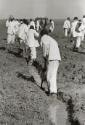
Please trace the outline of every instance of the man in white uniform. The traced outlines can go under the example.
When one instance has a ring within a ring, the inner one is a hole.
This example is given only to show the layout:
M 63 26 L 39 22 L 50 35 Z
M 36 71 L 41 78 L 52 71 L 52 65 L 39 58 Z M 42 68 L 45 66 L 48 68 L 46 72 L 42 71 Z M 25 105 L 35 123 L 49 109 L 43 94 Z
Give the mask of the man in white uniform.
M 40 28 L 40 23 L 38 19 L 36 22 L 36 31 L 38 32 Z
M 9 20 L 6 21 L 7 33 L 7 50 L 11 49 L 11 44 L 14 44 L 15 40 L 15 25 L 14 18 L 12 17 L 10 17 Z
M 15 24 L 15 41 L 17 41 L 18 34 L 19 30 L 20 22 L 16 19 L 14 20 Z
M 54 30 L 54 21 L 52 20 L 50 20 L 50 29 L 49 27 L 50 32 L 53 32 Z
M 33 26 L 35 30 L 35 23 L 33 19 L 30 19 L 30 21 L 29 26 Z
M 48 60 L 47 69 L 47 76 L 48 90 L 50 94 L 57 94 L 57 74 L 60 60 L 61 60 L 60 52 L 58 46 L 57 41 L 55 40 L 50 36 L 49 36 L 47 31 L 46 30 L 42 30 L 40 34 L 41 34 L 41 45 L 43 49 L 43 57 L 47 59 L 45 60 Z
M 27 20 L 23 19 L 21 24 L 19 28 L 18 35 L 20 42 L 20 47 L 23 51 L 23 57 L 27 56 L 26 55 L 26 45 L 27 39 L 28 29 Z
M 82 42 L 84 40 L 85 34 L 85 16 L 83 16 L 83 18 L 81 22 L 81 26 L 79 27 L 79 31 L 82 32 Z
M 70 22 L 70 18 L 68 17 L 65 21 L 63 27 L 65 36 L 66 38 L 69 34 L 71 26 Z
M 39 37 L 39 33 L 37 32 L 36 31 L 33 26 L 30 26 L 30 29 L 28 31 L 28 36 L 26 45 L 30 48 L 31 54 L 31 61 L 30 61 L 32 65 L 33 61 L 35 61 L 36 57 L 37 57 L 36 48 L 40 46 L 39 45 L 37 38 Z
M 79 48 L 81 43 L 82 37 L 82 32 L 79 31 L 80 23 L 78 19 L 78 17 L 74 17 L 74 19 L 71 26 L 71 32 L 73 39 L 73 49 L 74 51 L 78 51 Z

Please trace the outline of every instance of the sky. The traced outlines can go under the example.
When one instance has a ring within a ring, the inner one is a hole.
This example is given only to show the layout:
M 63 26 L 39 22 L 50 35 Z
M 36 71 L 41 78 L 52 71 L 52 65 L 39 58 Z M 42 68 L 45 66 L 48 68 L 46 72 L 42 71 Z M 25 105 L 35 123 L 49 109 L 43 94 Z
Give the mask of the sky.
M 82 18 L 83 15 L 85 15 L 85 0 L 0 0 L 0 19 L 4 18 L 8 18 L 10 14 L 11 15 L 12 15 L 17 18 L 29 18 L 42 17 L 46 17 L 50 18 L 59 19 L 67 18 L 68 16 L 72 18 L 75 16 L 79 16 L 77 17 Z

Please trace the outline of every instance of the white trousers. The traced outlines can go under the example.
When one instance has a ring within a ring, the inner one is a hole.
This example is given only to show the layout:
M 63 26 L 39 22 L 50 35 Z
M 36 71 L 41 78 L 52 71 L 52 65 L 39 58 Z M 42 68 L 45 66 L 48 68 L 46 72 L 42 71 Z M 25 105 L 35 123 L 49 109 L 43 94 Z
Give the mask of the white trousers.
M 52 93 L 57 93 L 57 73 L 59 65 L 59 61 L 57 60 L 53 60 L 55 61 L 49 61 L 47 69 L 47 76 L 48 88 L 51 94 Z
M 7 44 L 11 44 L 12 42 L 12 45 L 15 41 L 15 35 L 8 34 L 7 39 Z
M 53 27 L 50 27 L 50 31 L 53 32 L 54 28 L 53 30 Z
M 74 32 L 72 33 L 73 37 L 74 39 L 75 37 L 75 42 L 74 43 L 76 48 L 79 48 L 81 44 L 82 38 L 83 40 L 83 36 L 82 32 Z
M 76 43 L 76 48 L 79 48 L 81 44 L 82 39 L 83 38 L 79 36 L 78 38 L 77 36 Z
M 31 58 L 32 60 L 36 59 L 36 47 L 30 47 L 31 53 Z
M 69 36 L 68 35 L 68 29 L 66 27 L 64 30 L 65 37 Z
M 85 32 L 85 31 L 82 31 L 82 42 L 84 40 Z

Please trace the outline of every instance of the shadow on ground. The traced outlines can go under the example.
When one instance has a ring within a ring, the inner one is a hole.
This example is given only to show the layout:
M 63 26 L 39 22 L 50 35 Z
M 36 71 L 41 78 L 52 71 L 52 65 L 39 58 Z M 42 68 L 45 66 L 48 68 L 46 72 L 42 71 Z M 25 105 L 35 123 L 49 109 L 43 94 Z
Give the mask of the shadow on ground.
M 10 50 L 10 51 L 7 52 L 11 54 L 12 54 L 17 57 L 21 58 L 22 57 L 21 52 L 15 52 Z
M 33 76 L 29 76 L 29 77 L 19 72 L 16 72 L 18 78 L 21 78 L 27 81 L 30 81 L 35 83 L 34 77 Z
M 6 50 L 6 48 L 4 47 L 0 47 L 0 50 Z
M 43 91 L 44 91 L 47 96 L 49 96 L 49 92 L 46 90 L 45 89 L 45 88 L 38 85 L 35 80 L 33 76 L 27 76 L 19 72 L 16 72 L 17 79 L 18 78 L 19 78 L 23 79 L 27 81 L 33 82 L 35 84 Z
M 75 113 L 74 109 L 74 105 L 72 99 L 73 98 L 70 98 L 67 103 L 67 107 L 68 115 L 68 119 L 71 124 L 72 125 L 80 125 L 80 123 L 76 117 L 74 120 L 74 111 Z

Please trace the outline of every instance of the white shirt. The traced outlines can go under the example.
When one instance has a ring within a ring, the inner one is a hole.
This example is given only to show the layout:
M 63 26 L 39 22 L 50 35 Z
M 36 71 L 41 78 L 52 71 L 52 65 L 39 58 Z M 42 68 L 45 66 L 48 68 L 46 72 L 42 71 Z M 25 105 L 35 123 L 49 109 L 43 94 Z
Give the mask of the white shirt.
M 54 21 L 51 21 L 51 23 L 50 30 L 53 31 L 54 29 Z
M 8 28 L 7 31 L 8 34 L 13 35 L 15 34 L 15 22 L 13 21 L 6 21 L 6 27 Z
M 63 27 L 64 28 L 68 29 L 72 26 L 71 25 L 69 20 L 65 20 Z
M 39 45 L 38 40 L 34 37 L 39 37 L 39 33 L 37 32 L 35 31 L 37 30 L 31 29 L 28 30 L 28 34 L 27 45 L 30 47 L 38 47 Z
M 77 32 L 76 29 L 77 25 L 79 21 L 77 20 L 76 20 L 72 22 L 71 29 L 71 33 L 73 37 L 82 37 L 82 32 Z
M 34 27 L 35 30 L 35 22 L 33 21 L 31 21 L 29 25 Z
M 80 31 L 81 34 L 82 32 L 82 40 L 84 40 L 85 32 L 85 20 L 82 20 L 82 22 L 78 30 Z
M 48 55 L 48 60 L 61 60 L 60 52 L 58 46 L 57 41 L 55 40 L 51 37 L 47 35 L 44 35 L 41 39 L 41 45 L 43 48 L 43 56 L 46 57 L 44 56 Z
M 78 32 L 74 31 L 76 30 L 76 27 L 78 23 L 77 19 L 76 21 L 73 21 L 71 25 L 71 32 L 73 37 L 77 37 L 78 36 Z
M 20 24 L 16 19 L 15 22 L 15 34 L 18 34 Z
M 82 21 L 80 28 L 79 26 L 79 31 L 83 32 L 84 30 L 85 32 L 85 18 L 83 18 Z
M 25 41 L 27 39 L 28 27 L 27 25 L 23 23 L 23 24 L 20 25 L 19 30 L 18 36 L 23 40 Z
M 36 24 L 37 32 L 39 29 L 40 25 L 39 20 L 37 20 Z

